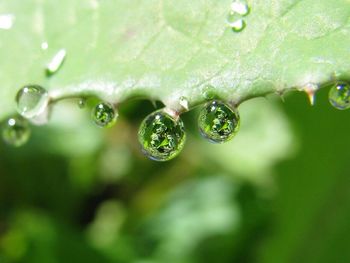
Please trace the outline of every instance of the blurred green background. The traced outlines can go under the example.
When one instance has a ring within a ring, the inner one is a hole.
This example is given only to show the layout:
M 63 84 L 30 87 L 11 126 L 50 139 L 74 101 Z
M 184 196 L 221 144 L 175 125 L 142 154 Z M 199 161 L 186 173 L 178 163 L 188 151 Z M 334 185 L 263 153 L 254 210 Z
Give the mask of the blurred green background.
M 236 138 L 230 144 L 212 145 L 199 137 L 196 125 L 196 109 L 184 115 L 188 136 L 184 151 L 173 161 L 161 163 L 148 160 L 142 155 L 137 142 L 137 129 L 143 118 L 155 109 L 149 101 L 132 101 L 121 106 L 119 120 L 116 126 L 103 131 L 91 123 L 88 109 L 80 110 L 75 100 L 57 104 L 50 124 L 45 127 L 34 128 L 31 142 L 17 150 L 0 143 L 0 262 L 52 263 L 73 262 L 197 263 L 202 262 L 316 263 L 350 262 L 350 180 L 349 167 L 350 131 L 349 112 L 335 110 L 327 102 L 327 90 L 322 90 L 317 96 L 316 106 L 311 107 L 304 94 L 294 93 L 287 96 L 284 102 L 274 97 L 251 100 L 240 107 L 242 126 Z

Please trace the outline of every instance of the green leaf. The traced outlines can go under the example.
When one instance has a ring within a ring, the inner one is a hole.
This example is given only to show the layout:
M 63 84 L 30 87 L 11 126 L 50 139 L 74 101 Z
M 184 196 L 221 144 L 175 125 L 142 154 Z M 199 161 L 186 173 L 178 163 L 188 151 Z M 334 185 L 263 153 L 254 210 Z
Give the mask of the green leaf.
M 30 83 L 42 85 L 48 89 L 54 101 L 67 97 L 92 95 L 113 103 L 119 103 L 138 96 L 162 101 L 166 106 L 175 110 L 183 111 L 180 101 L 181 96 L 187 98 L 190 108 L 206 100 L 206 91 L 214 92 L 218 97 L 237 103 L 250 98 L 271 93 L 282 93 L 294 88 L 303 89 L 308 83 L 323 84 L 335 78 L 348 78 L 350 69 L 349 49 L 350 31 L 350 4 L 348 0 L 249 0 L 250 12 L 245 18 L 246 28 L 240 33 L 233 32 L 225 20 L 230 10 L 231 0 L 137 0 L 89 0 L 35 1 L 9 0 L 0 2 L 0 64 L 0 93 L 1 117 L 14 111 L 14 98 L 16 91 L 24 85 Z M 67 52 L 62 66 L 55 74 L 47 75 L 46 66 L 61 49 Z M 10 17 L 13 24 L 11 28 L 6 30 Z

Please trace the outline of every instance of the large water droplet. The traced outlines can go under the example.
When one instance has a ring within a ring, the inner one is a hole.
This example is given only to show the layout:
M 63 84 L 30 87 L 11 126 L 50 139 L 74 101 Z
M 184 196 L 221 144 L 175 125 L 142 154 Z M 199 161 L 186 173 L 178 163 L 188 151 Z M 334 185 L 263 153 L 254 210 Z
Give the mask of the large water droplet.
M 15 16 L 11 14 L 1 14 L 0 17 L 0 29 L 8 30 L 12 28 L 15 18 Z
M 183 148 L 185 141 L 186 135 L 184 129 L 184 124 L 180 118 L 176 119 L 163 111 L 164 110 L 160 110 L 153 113 L 146 117 L 142 123 L 139 130 L 138 136 L 140 144 L 142 145 L 143 151 L 150 159 L 158 161 L 167 161 L 175 157 L 180 153 Z
M 350 84 L 346 82 L 337 82 L 331 88 L 329 92 L 329 100 L 332 105 L 336 108 L 340 110 L 344 110 L 350 108 Z
M 230 108 L 227 104 L 217 101 L 213 101 L 204 106 L 199 115 L 198 121 L 198 125 L 201 133 L 203 137 L 214 143 L 222 143 L 232 139 L 237 132 L 239 128 L 240 123 L 240 119 L 239 115 L 237 111 Z
M 102 102 L 97 105 L 96 105 L 92 111 L 92 118 L 95 124 L 100 127 L 110 127 L 114 125 L 116 121 L 118 116 L 118 112 L 115 110 L 114 106 L 109 103 L 103 102 Z
M 242 16 L 245 16 L 249 14 L 250 10 L 250 9 L 246 1 L 240 0 L 236 0 L 232 2 L 231 7 L 232 12 L 234 12 Z
M 28 85 L 19 90 L 16 96 L 17 110 L 23 117 L 28 118 L 33 118 L 39 115 L 44 112 L 49 102 L 49 98 L 48 93 L 45 89 L 40 86 L 36 85 Z
M 27 120 L 21 117 L 12 117 L 7 120 L 3 125 L 2 136 L 4 141 L 8 144 L 17 147 L 19 147 L 23 145 L 27 142 L 29 138 L 31 133 L 29 125 Z
M 57 52 L 48 64 L 46 68 L 46 73 L 49 77 L 50 76 L 56 73 L 61 67 L 62 66 L 67 54 L 65 49 L 62 49 Z

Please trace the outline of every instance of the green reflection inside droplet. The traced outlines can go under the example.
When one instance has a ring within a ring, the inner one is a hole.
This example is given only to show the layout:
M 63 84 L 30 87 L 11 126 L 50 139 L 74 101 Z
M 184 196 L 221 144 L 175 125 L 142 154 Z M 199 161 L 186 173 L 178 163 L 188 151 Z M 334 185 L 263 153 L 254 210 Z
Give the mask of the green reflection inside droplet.
M 157 161 L 166 161 L 171 159 L 178 155 L 182 149 L 184 145 L 186 136 L 184 129 L 184 125 L 181 119 L 176 120 L 173 117 L 161 110 L 148 115 L 142 123 L 139 130 L 139 141 L 143 148 L 144 153 L 150 158 Z
M 222 143 L 232 139 L 237 132 L 239 128 L 240 122 L 240 118 L 238 112 L 232 109 L 224 103 L 217 101 L 213 101 L 204 106 L 199 115 L 198 121 L 198 125 L 202 136 L 212 142 L 217 143 Z

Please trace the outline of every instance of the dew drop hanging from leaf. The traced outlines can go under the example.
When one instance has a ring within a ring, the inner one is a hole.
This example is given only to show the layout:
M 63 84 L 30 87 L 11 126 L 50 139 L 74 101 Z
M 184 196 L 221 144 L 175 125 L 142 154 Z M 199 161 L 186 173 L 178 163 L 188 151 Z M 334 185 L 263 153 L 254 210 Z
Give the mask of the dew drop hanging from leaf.
M 19 90 L 16 96 L 17 110 L 23 117 L 28 118 L 33 118 L 39 115 L 44 112 L 49 103 L 49 97 L 48 93 L 45 89 L 38 85 L 28 85 Z
M 199 129 L 203 137 L 214 143 L 222 143 L 228 141 L 234 137 L 238 130 L 240 125 L 240 119 L 239 115 L 237 111 L 232 109 L 226 104 L 218 101 L 214 101 L 205 105 L 201 111 L 199 115 L 198 122 Z
M 110 127 L 114 125 L 117 119 L 118 115 L 118 114 L 114 106 L 109 103 L 103 102 L 101 102 L 94 107 L 91 114 L 92 119 L 96 125 L 103 128 L 104 127 Z
M 349 108 L 350 108 L 350 84 L 346 82 L 336 82 L 331 88 L 329 92 L 329 100 L 332 105 L 333 106 L 337 109 L 341 110 L 345 110 Z
M 185 142 L 186 136 L 184 128 L 184 124 L 180 118 L 176 119 L 172 116 L 162 110 L 149 114 L 142 123 L 139 129 L 138 135 L 139 143 L 141 144 L 143 151 L 150 159 L 158 161 L 167 161 L 175 157 L 180 153 L 183 148 Z

